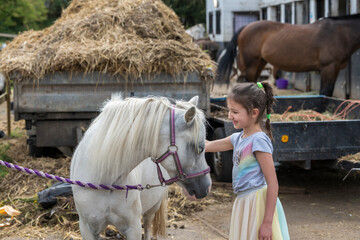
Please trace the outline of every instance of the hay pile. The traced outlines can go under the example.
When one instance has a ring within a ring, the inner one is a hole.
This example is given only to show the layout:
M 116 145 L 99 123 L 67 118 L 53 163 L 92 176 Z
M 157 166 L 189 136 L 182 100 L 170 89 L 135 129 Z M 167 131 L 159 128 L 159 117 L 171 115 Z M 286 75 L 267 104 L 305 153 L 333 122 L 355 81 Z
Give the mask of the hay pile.
M 360 152 L 355 154 L 349 155 L 347 155 L 342 157 L 337 160 L 339 161 L 345 161 L 356 162 L 360 162 Z
M 272 114 L 270 120 L 276 122 L 284 122 L 305 121 L 323 121 L 340 120 L 341 118 L 334 116 L 336 115 L 327 111 L 323 113 L 320 113 L 316 111 L 312 110 L 299 110 L 301 111 L 291 112 L 286 112 L 282 114 Z
M 270 118 L 271 122 L 286 122 L 305 121 L 327 121 L 336 120 L 340 120 L 343 118 L 338 117 L 333 114 L 329 112 L 320 113 L 313 110 L 299 110 L 301 111 L 291 112 L 286 112 L 282 114 L 274 114 L 276 113 L 271 114 Z M 228 110 L 224 109 L 221 109 L 217 110 L 210 113 L 211 117 L 218 118 L 226 120 L 228 119 Z
M 215 71 L 215 64 L 206 53 L 193 43 L 191 38 L 185 31 L 176 14 L 160 0 L 73 0 L 63 12 L 61 17 L 51 26 L 41 31 L 27 31 L 15 38 L 0 54 L 0 71 L 13 78 L 40 80 L 44 75 L 53 73 L 57 71 L 82 72 L 104 72 L 130 79 L 162 73 L 167 73 L 172 75 L 183 74 L 192 71 L 198 72 L 203 80 L 212 80 L 211 76 Z M 212 71 L 207 69 L 212 65 Z

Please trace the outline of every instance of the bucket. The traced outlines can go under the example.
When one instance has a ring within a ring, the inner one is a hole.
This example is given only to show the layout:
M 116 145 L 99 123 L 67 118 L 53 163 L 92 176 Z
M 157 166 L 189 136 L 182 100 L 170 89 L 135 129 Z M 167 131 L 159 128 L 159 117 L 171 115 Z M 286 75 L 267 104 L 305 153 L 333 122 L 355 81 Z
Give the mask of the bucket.
M 287 89 L 288 84 L 288 80 L 287 79 L 283 79 L 281 78 L 276 80 L 276 85 L 278 89 Z

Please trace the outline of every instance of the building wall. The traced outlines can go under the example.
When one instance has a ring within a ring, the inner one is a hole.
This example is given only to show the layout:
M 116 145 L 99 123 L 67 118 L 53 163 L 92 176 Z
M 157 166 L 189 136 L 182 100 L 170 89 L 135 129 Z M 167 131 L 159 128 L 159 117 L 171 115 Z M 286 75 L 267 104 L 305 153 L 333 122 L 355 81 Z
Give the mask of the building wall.
M 257 13 L 260 19 L 272 21 L 287 22 L 293 24 L 307 24 L 312 23 L 323 17 L 335 16 L 360 13 L 360 0 L 254 0 L 250 1 L 246 0 L 218 0 L 218 6 L 214 7 L 214 0 L 207 0 L 207 27 L 208 25 L 208 16 L 209 12 L 213 12 L 214 33 L 209 35 L 211 39 L 219 43 L 221 51 L 231 39 L 234 34 L 234 15 L 241 14 Z M 360 59 L 360 49 L 352 55 L 351 64 L 340 72 L 335 87 L 334 96 L 344 98 L 348 95 L 354 99 L 360 99 L 360 73 L 359 69 Z M 318 91 L 320 88 L 320 77 L 318 72 L 298 73 L 288 73 L 284 72 L 283 76 L 293 79 L 292 85 L 301 90 L 306 91 Z M 216 23 L 215 14 L 217 10 L 221 11 L 221 17 L 220 21 L 221 31 L 218 35 L 214 32 Z
M 211 40 L 215 41 L 220 43 L 229 42 L 234 34 L 234 13 L 241 13 L 239 12 L 248 13 L 252 13 L 259 14 L 259 4 L 258 0 L 254 0 L 250 1 L 246 0 L 206 0 L 206 10 L 207 14 L 206 23 L 208 27 L 209 25 L 209 12 L 213 12 L 213 25 L 214 33 L 209 33 L 209 26 L 207 30 L 207 31 Z M 217 35 L 215 27 L 216 25 L 216 11 L 220 11 L 220 33 Z M 216 3 L 217 1 L 217 7 Z
M 267 12 L 266 20 L 285 22 L 285 19 L 289 19 L 289 16 L 285 16 L 286 9 L 285 4 L 291 4 L 291 24 L 305 24 L 312 23 L 323 17 L 335 16 L 360 13 L 360 0 L 278 0 L 262 0 L 258 3 L 261 10 Z M 335 86 L 334 97 L 345 98 L 349 96 L 354 99 L 360 99 L 360 77 L 359 73 L 360 55 L 360 49 L 352 55 L 350 64 L 344 69 L 340 71 Z M 282 76 L 289 79 L 294 87 L 303 91 L 319 91 L 320 87 L 320 76 L 318 72 L 298 73 L 293 73 L 283 72 Z M 280 16 L 278 11 L 278 10 L 280 10 Z

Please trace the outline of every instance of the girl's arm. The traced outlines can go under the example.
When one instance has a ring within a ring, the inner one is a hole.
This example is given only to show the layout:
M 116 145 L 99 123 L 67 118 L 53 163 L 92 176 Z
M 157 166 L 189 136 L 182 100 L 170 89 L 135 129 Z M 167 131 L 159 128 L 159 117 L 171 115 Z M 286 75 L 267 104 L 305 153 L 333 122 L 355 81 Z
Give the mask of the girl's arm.
M 206 139 L 205 146 L 205 152 L 218 152 L 232 150 L 233 148 L 233 146 L 230 139 L 231 139 L 231 136 L 229 136 L 227 137 L 222 139 L 211 141 L 207 141 Z
M 259 230 L 259 240 L 265 239 L 269 239 L 272 235 L 272 225 L 278 194 L 278 183 L 274 165 L 273 161 L 272 154 L 264 152 L 256 151 L 255 156 L 259 163 L 267 183 L 267 193 L 266 198 L 265 213 L 263 221 L 261 226 Z

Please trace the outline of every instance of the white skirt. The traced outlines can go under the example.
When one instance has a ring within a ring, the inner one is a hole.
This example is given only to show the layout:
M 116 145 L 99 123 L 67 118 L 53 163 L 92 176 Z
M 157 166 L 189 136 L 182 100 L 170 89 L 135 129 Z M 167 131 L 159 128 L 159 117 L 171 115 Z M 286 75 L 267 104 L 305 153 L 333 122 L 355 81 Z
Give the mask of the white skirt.
M 234 202 L 232 211 L 229 240 L 258 240 L 258 233 L 264 217 L 265 212 L 265 208 L 267 187 L 265 187 L 255 190 L 244 196 L 237 197 Z M 272 237 L 273 240 L 286 240 L 290 239 L 286 220 L 284 212 L 281 203 L 279 199 L 277 199 L 277 202 L 272 225 L 273 232 Z

